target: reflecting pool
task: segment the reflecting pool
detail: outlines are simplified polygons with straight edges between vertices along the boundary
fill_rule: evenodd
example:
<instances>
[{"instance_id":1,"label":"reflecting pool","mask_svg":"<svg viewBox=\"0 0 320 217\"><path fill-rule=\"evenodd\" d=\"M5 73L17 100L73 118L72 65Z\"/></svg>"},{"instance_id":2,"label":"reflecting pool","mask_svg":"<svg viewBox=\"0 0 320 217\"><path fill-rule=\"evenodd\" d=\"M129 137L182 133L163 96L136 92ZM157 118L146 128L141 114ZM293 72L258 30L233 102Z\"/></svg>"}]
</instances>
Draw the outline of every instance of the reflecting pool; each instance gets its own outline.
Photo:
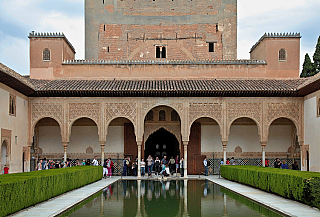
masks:
<instances>
[{"instance_id":1,"label":"reflecting pool","mask_svg":"<svg viewBox=\"0 0 320 217\"><path fill-rule=\"evenodd\" d=\"M84 216L118 216L132 217L139 216L148 217L166 216L164 217L188 216L192 217L211 216L282 216L257 204L239 195L225 189L209 181L188 180L182 180L160 181L150 180L134 181L122 180L113 184L62 215L75 217Z\"/></svg>"}]
</instances>

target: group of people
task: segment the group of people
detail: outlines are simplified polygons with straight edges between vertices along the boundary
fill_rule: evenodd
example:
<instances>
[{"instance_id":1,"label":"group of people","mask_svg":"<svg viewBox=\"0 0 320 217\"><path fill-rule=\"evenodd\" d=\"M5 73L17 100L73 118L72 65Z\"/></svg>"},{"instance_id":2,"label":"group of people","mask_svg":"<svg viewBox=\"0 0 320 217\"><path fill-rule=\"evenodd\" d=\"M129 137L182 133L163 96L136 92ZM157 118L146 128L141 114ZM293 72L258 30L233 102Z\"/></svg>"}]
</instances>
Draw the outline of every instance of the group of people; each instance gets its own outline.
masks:
<instances>
[{"instance_id":1,"label":"group of people","mask_svg":"<svg viewBox=\"0 0 320 217\"><path fill-rule=\"evenodd\" d=\"M109 178L111 178L113 170L113 160L112 162L111 158L107 158L109 159L106 159L103 165L103 177L104 179Z\"/></svg>"},{"instance_id":2,"label":"group of people","mask_svg":"<svg viewBox=\"0 0 320 217\"><path fill-rule=\"evenodd\" d=\"M274 168L286 169L290 169L289 168L285 160L282 160L282 163L279 158L276 158L276 161L274 163ZM299 170L299 167L297 161L294 161L293 165L292 163L292 170Z\"/></svg>"},{"instance_id":3,"label":"group of people","mask_svg":"<svg viewBox=\"0 0 320 217\"><path fill-rule=\"evenodd\" d=\"M164 156L161 161L158 156L154 159L150 154L147 159L141 159L140 165L141 167L141 175L144 176L148 173L148 177L151 177L153 172L155 172L155 176L169 176L174 174L172 173L178 173L179 171L182 178L184 174L184 159L179 157L173 158L173 155L168 161L167 156ZM134 176L137 176L138 163L138 159L136 156L136 159L132 162L130 162L130 158L126 157L123 161L123 176L126 176L131 174L130 167L132 171Z\"/></svg>"}]
</instances>

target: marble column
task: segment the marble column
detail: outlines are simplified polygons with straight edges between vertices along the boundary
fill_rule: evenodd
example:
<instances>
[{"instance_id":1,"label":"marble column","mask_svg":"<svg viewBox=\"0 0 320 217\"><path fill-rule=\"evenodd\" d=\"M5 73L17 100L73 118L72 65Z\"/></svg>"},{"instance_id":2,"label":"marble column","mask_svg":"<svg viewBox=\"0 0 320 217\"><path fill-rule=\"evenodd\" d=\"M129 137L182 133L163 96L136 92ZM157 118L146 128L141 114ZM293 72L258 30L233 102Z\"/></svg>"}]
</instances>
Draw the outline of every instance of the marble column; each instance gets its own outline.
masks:
<instances>
[{"instance_id":1,"label":"marble column","mask_svg":"<svg viewBox=\"0 0 320 217\"><path fill-rule=\"evenodd\" d=\"M31 158L31 151L32 143L30 142L28 142L28 150L26 158L27 158L27 166L26 171L29 172L30 172L30 168ZM35 163L37 166L37 161Z\"/></svg>"},{"instance_id":2,"label":"marble column","mask_svg":"<svg viewBox=\"0 0 320 217\"><path fill-rule=\"evenodd\" d=\"M138 169L137 174L138 172L137 177L140 178L141 178L141 153L142 141L137 141L138 149Z\"/></svg>"},{"instance_id":3,"label":"marble column","mask_svg":"<svg viewBox=\"0 0 320 217\"><path fill-rule=\"evenodd\" d=\"M226 165L227 155L226 149L228 141L222 141L223 149L223 161L224 165Z\"/></svg>"},{"instance_id":4,"label":"marble column","mask_svg":"<svg viewBox=\"0 0 320 217\"><path fill-rule=\"evenodd\" d=\"M103 166L105 159L105 155L104 151L105 147L105 141L100 141L101 151L101 166Z\"/></svg>"},{"instance_id":5,"label":"marble column","mask_svg":"<svg viewBox=\"0 0 320 217\"><path fill-rule=\"evenodd\" d=\"M262 150L262 166L265 167L265 162L266 158L265 155L265 148L267 144L266 142L261 142Z\"/></svg>"},{"instance_id":6,"label":"marble column","mask_svg":"<svg viewBox=\"0 0 320 217\"><path fill-rule=\"evenodd\" d=\"M184 149L184 177L186 178L188 177L187 172L187 159L188 161L187 157L187 153L188 141L183 141Z\"/></svg>"},{"instance_id":7,"label":"marble column","mask_svg":"<svg viewBox=\"0 0 320 217\"><path fill-rule=\"evenodd\" d=\"M300 169L301 171L305 171L306 169L304 167L305 163L304 154L303 156L304 150L304 142L302 141L299 142L300 150L300 163L301 161Z\"/></svg>"},{"instance_id":8,"label":"marble column","mask_svg":"<svg viewBox=\"0 0 320 217\"><path fill-rule=\"evenodd\" d=\"M67 152L68 142L63 142L64 152L64 163L68 162L67 161Z\"/></svg>"}]
</instances>

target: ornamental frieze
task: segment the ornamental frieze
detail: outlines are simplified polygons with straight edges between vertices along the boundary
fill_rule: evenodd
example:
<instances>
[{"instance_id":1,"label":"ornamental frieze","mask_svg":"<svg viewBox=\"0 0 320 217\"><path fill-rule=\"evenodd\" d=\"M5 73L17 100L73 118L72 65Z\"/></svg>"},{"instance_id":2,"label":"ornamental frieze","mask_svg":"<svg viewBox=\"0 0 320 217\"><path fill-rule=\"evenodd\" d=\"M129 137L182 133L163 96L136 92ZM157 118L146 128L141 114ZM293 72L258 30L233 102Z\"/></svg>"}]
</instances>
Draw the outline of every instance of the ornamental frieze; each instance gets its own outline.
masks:
<instances>
[{"instance_id":1,"label":"ornamental frieze","mask_svg":"<svg viewBox=\"0 0 320 217\"><path fill-rule=\"evenodd\" d=\"M227 116L228 124L232 124L230 123L238 118L245 117L249 117L253 119L259 123L261 123L262 115L262 103L228 103L227 106Z\"/></svg>"},{"instance_id":2,"label":"ornamental frieze","mask_svg":"<svg viewBox=\"0 0 320 217\"><path fill-rule=\"evenodd\" d=\"M192 122L201 117L210 117L217 121L219 123L221 123L222 117L222 104L220 103L189 103L189 118L190 122Z\"/></svg>"},{"instance_id":3,"label":"ornamental frieze","mask_svg":"<svg viewBox=\"0 0 320 217\"><path fill-rule=\"evenodd\" d=\"M106 119L107 121L119 117L125 117L129 119L134 122L136 122L137 112L137 107L136 103L106 103Z\"/></svg>"},{"instance_id":4,"label":"ornamental frieze","mask_svg":"<svg viewBox=\"0 0 320 217\"><path fill-rule=\"evenodd\" d=\"M99 126L100 120L100 103L69 103L69 124L76 119L80 117L86 117L90 118L96 122Z\"/></svg>"},{"instance_id":5,"label":"ornamental frieze","mask_svg":"<svg viewBox=\"0 0 320 217\"><path fill-rule=\"evenodd\" d=\"M300 117L299 119L301 112L301 104L299 103L269 103L267 107L267 118L269 125L271 121L272 121L279 117L287 117L291 118L296 121L296 123L300 124Z\"/></svg>"},{"instance_id":6,"label":"ornamental frieze","mask_svg":"<svg viewBox=\"0 0 320 217\"><path fill-rule=\"evenodd\" d=\"M61 124L63 119L63 108L62 104L58 103L32 103L31 108L32 114L32 123L44 117L51 117L57 120L61 126Z\"/></svg>"}]
</instances>

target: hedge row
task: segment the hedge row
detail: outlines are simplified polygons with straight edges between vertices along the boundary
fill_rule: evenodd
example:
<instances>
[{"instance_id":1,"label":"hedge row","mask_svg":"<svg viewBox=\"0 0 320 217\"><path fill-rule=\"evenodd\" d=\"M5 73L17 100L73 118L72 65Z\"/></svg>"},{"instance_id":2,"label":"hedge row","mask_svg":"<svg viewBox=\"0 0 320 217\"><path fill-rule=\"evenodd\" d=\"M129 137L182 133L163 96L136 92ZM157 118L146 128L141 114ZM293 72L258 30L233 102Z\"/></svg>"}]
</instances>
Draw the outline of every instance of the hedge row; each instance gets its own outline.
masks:
<instances>
[{"instance_id":1,"label":"hedge row","mask_svg":"<svg viewBox=\"0 0 320 217\"><path fill-rule=\"evenodd\" d=\"M4 216L11 214L20 210L44 201L64 193L91 183L101 179L103 174L102 167L85 166L83 167L75 167L58 169L37 171L26 173L20 173L4 175L0 175L0 216Z\"/></svg>"},{"instance_id":2,"label":"hedge row","mask_svg":"<svg viewBox=\"0 0 320 217\"><path fill-rule=\"evenodd\" d=\"M254 166L221 166L221 176L229 180L238 182L247 185L294 200L295 200L320 209L320 173L312 172L299 171L289 170L285 170L273 168L262 167Z\"/></svg>"}]
</instances>

